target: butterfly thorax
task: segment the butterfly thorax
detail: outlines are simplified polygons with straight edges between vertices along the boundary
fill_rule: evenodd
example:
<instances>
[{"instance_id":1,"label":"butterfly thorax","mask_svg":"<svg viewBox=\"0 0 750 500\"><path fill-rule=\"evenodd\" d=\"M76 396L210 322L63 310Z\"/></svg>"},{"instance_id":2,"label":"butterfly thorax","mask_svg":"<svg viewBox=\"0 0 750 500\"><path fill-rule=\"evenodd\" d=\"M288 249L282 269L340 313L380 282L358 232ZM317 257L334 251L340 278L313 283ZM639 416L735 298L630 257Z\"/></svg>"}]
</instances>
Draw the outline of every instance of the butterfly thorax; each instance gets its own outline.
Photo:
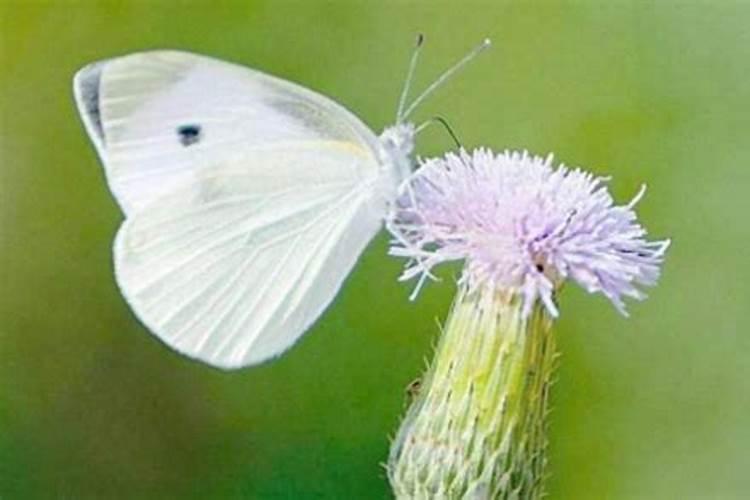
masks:
<instances>
[{"instance_id":1,"label":"butterfly thorax","mask_svg":"<svg viewBox=\"0 0 750 500\"><path fill-rule=\"evenodd\" d=\"M395 125L385 128L379 137L379 140L385 161L385 166L391 173L394 190L405 179L412 173L412 155L414 147L415 126L411 123L400 123Z\"/></svg>"}]
</instances>

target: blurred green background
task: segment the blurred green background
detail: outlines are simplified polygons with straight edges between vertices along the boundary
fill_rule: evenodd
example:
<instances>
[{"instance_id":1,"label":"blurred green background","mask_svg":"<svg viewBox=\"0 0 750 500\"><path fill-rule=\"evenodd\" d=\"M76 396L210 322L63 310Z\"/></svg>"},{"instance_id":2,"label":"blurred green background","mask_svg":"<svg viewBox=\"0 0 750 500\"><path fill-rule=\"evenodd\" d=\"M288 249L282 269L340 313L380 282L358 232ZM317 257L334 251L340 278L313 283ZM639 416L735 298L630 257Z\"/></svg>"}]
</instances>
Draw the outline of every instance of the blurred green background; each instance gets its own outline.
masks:
<instances>
[{"instance_id":1,"label":"blurred green background","mask_svg":"<svg viewBox=\"0 0 750 500\"><path fill-rule=\"evenodd\" d=\"M368 249L337 300L300 343L279 360L228 374L194 363L168 350L138 324L116 289L111 267L111 241L121 219L71 99L71 77L79 67L94 60L150 48L182 48L242 63L301 83L336 98L378 131L391 122L415 32L428 36L416 83L420 87L487 35L495 46L418 111L418 121L438 113L448 119L465 144L557 153L558 160L611 176L616 198L627 201L644 181L650 189L638 212L654 237L674 237L662 280L646 303L630 305L631 319L622 319L606 301L567 287L561 300L563 315L556 328L563 355L551 418L549 499L749 498L750 492L749 294L750 186L750 2L360 2L41 2L0 0L0 498L388 498L383 462L404 406L404 387L419 374L452 297L454 268L443 271L444 282L427 286L415 304L406 300L412 287L395 281L403 263L386 256L387 239L382 233ZM418 151L429 156L452 147L447 135L436 126L419 136Z\"/></svg>"}]
</instances>

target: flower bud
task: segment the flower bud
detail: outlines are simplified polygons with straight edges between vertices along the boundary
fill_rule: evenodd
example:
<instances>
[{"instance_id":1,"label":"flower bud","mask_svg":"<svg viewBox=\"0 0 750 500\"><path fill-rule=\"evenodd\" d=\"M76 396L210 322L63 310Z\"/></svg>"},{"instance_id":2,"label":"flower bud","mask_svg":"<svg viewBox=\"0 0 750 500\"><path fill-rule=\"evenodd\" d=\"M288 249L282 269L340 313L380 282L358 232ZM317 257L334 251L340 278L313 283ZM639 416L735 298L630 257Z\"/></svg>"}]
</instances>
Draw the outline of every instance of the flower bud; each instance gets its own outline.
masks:
<instances>
[{"instance_id":1,"label":"flower bud","mask_svg":"<svg viewBox=\"0 0 750 500\"><path fill-rule=\"evenodd\" d=\"M517 295L487 289L471 292L462 286L452 308L434 358L422 382L420 391L410 408L392 445L388 466L389 480L398 499L435 498L538 498L542 492L542 481L546 460L545 418L550 384L556 359L554 338L551 331L551 318L543 307L535 306L529 315L524 315L522 298Z\"/></svg>"}]
</instances>

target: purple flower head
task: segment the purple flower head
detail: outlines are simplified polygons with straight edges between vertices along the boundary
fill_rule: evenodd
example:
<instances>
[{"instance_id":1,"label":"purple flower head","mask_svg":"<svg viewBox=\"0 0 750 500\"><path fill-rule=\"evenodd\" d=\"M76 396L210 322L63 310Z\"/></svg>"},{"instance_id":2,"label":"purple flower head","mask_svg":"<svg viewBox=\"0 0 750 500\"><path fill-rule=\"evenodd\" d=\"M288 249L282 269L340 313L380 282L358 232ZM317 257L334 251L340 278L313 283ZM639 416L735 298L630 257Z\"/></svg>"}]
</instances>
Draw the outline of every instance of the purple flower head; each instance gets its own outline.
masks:
<instances>
[{"instance_id":1,"label":"purple flower head","mask_svg":"<svg viewBox=\"0 0 750 500\"><path fill-rule=\"evenodd\" d=\"M443 262L465 259L466 263L460 282L472 289L487 287L519 293L524 302L524 314L528 314L536 300L540 299L553 317L559 316L552 294L569 277L590 292L601 292L626 316L623 296L641 299L646 297L635 285L655 285L669 240L647 241L645 228L638 224L633 208L643 195L644 186L628 205L616 206L606 187L606 180L581 170L552 165L552 154L545 158L507 151L496 155L486 148L469 153L462 151L422 162L421 167L403 184L387 224L394 238L390 254L411 259L400 279L405 280L420 276L413 298L434 266Z\"/></svg>"}]
</instances>

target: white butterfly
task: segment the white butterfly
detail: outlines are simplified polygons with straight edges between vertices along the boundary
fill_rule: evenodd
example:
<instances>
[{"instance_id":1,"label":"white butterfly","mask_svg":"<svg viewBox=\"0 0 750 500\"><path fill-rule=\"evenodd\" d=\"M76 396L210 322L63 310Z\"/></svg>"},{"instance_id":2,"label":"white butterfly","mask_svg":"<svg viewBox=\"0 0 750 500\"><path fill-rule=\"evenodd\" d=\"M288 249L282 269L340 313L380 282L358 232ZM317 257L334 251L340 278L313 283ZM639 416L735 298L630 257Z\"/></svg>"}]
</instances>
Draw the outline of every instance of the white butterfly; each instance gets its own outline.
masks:
<instances>
[{"instance_id":1,"label":"white butterfly","mask_svg":"<svg viewBox=\"0 0 750 500\"><path fill-rule=\"evenodd\" d=\"M415 126L405 121L416 105L451 74L489 44L487 40L435 81L406 111L403 106L419 50L414 52L395 124L378 136L346 109L326 97L292 83L244 67L185 52L161 51L138 53L91 64L74 75L74 91L80 115L104 165L107 181L125 216L114 243L115 276L123 294L141 322L172 349L217 367L231 369L259 363L283 352L293 344L330 303L366 245L378 231L400 182L410 173Z\"/></svg>"}]
</instances>

